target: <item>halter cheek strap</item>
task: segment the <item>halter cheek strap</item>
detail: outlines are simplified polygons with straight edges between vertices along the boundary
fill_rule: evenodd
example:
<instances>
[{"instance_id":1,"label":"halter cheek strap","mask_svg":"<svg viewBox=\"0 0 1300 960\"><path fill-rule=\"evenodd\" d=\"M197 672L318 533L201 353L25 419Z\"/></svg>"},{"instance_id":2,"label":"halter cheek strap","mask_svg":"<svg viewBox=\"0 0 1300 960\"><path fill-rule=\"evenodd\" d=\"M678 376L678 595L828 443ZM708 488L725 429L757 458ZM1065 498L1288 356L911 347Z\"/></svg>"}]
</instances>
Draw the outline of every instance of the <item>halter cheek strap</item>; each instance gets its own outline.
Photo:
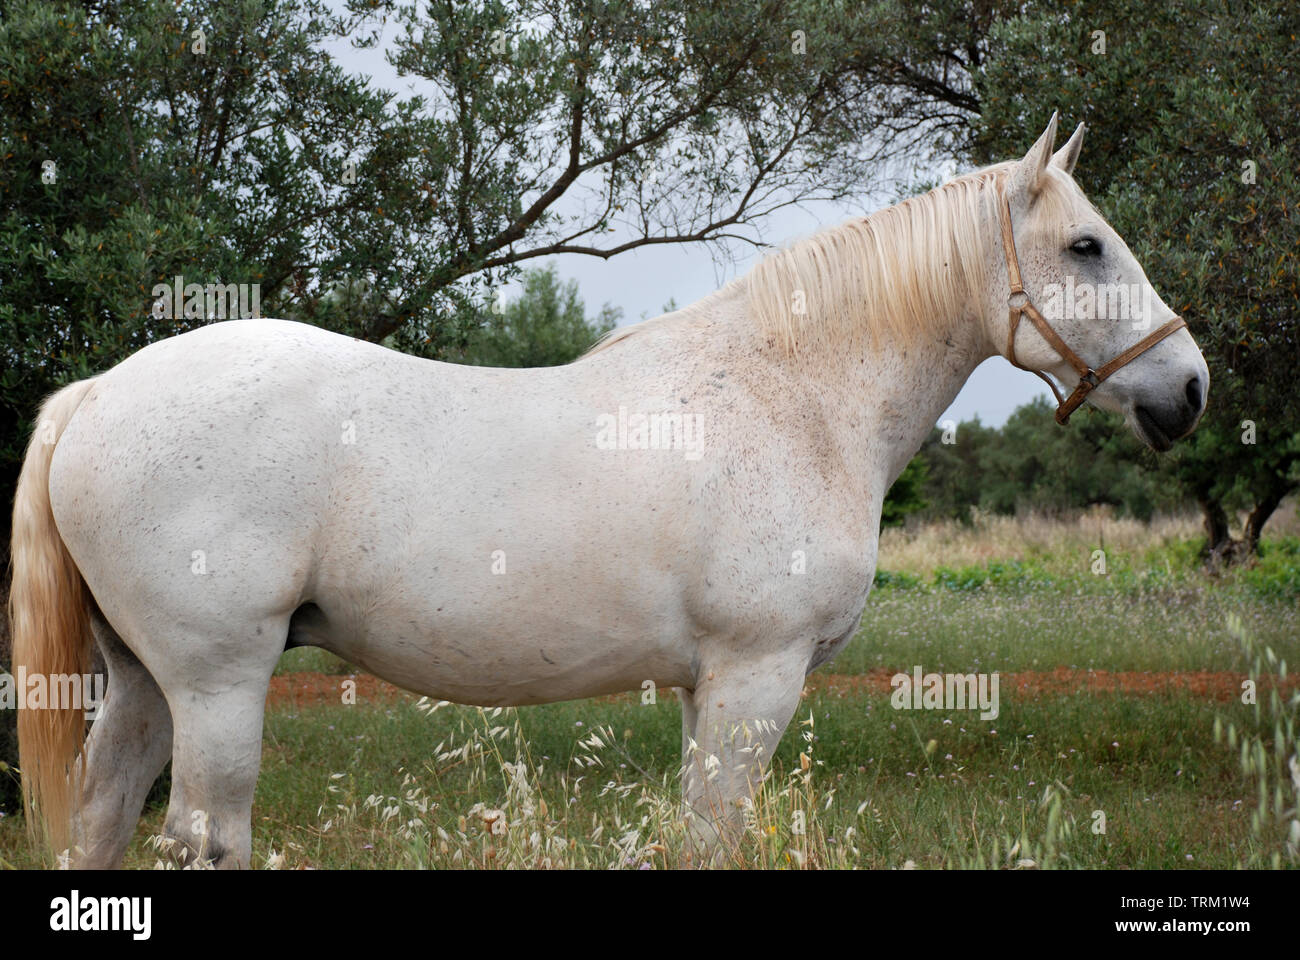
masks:
<instances>
[{"instance_id":1,"label":"halter cheek strap","mask_svg":"<svg viewBox=\"0 0 1300 960\"><path fill-rule=\"evenodd\" d=\"M1002 238L1010 288L1008 300L1009 326L1006 357L1014 366L1035 374L1047 383L1059 404L1054 418L1059 424L1066 425L1070 416L1084 401L1089 393L1115 372L1167 337L1187 326L1182 317L1175 317L1095 371L1069 348L1035 307L1023 288L1015 246L1008 198L1002 193L999 207ZM1027 316L1047 342L1080 375L1079 383L1069 397L1064 398L1052 379L1040 371L1022 365L1016 358L1014 343L1022 314Z\"/></svg>"}]
</instances>

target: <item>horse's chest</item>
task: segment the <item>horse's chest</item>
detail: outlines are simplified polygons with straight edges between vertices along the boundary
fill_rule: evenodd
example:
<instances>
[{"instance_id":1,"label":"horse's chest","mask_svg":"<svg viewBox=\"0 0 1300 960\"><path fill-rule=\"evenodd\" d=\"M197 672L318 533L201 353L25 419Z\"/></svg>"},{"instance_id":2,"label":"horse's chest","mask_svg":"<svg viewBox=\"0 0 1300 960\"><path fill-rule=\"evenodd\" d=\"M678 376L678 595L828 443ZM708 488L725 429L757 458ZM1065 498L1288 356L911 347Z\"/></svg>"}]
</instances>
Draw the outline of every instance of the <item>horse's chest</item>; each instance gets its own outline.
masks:
<instances>
[{"instance_id":1,"label":"horse's chest","mask_svg":"<svg viewBox=\"0 0 1300 960\"><path fill-rule=\"evenodd\" d=\"M769 651L794 646L806 651L810 670L834 657L846 646L856 631L864 611L874 572L875 545L840 543L818 549L815 538L810 544L806 539L768 565L712 564L702 584L699 603L688 604L697 621L710 636Z\"/></svg>"}]
</instances>

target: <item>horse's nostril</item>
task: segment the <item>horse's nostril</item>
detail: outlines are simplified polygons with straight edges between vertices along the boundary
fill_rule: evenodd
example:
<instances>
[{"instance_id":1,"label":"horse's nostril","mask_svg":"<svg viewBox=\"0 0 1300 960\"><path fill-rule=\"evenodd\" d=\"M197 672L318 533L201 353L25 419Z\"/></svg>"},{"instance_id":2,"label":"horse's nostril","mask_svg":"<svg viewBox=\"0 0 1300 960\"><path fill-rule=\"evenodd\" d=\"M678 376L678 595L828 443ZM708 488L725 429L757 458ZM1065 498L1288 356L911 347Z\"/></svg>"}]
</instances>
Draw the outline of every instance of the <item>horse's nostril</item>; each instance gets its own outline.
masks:
<instances>
[{"instance_id":1,"label":"horse's nostril","mask_svg":"<svg viewBox=\"0 0 1300 960\"><path fill-rule=\"evenodd\" d=\"M1203 401L1200 381L1199 377L1193 377L1187 382L1185 390L1187 400L1189 404L1194 411L1199 411L1202 407Z\"/></svg>"}]
</instances>

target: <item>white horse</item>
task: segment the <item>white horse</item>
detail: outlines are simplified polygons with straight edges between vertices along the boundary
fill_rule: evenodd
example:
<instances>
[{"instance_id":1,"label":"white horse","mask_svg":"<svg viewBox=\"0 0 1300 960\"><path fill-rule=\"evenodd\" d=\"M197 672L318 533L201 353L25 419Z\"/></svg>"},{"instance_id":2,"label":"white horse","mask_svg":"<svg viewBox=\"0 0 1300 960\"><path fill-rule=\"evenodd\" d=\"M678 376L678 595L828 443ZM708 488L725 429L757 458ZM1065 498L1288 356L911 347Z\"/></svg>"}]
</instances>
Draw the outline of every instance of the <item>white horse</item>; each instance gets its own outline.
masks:
<instances>
[{"instance_id":1,"label":"white horse","mask_svg":"<svg viewBox=\"0 0 1300 960\"><path fill-rule=\"evenodd\" d=\"M1056 117L1025 157L961 177L930 193L809 237L694 305L614 334L574 364L550 369L482 369L423 360L297 323L269 319L223 322L148 346L106 373L62 389L44 404L17 489L13 530L15 664L32 674L85 673L94 637L108 664L107 700L88 732L78 709L22 711L19 738L26 796L54 847L87 868L119 865L151 784L170 757L174 763L166 834L222 868L251 865L250 824L269 678L286 646L318 645L402 687L434 697L481 706L536 704L656 686L681 688L684 743L698 744L682 787L698 836L735 835L744 802L796 708L806 676L855 635L873 579L883 496L978 363L1004 351L1022 366L1072 381L1072 363L1028 323L1009 336L1008 294L1020 269L1031 299L1066 281L1150 286L1139 264L1070 178L1084 127L1054 156ZM1123 413L1139 438L1162 450L1195 427L1205 403L1209 372L1190 334L1178 328L1087 393L1089 403ZM1132 323L1066 315L1050 325L1075 359L1100 364L1141 338ZM1014 252L999 243L999 205L1006 201ZM1156 296L1157 324L1173 314Z\"/></svg>"}]
</instances>

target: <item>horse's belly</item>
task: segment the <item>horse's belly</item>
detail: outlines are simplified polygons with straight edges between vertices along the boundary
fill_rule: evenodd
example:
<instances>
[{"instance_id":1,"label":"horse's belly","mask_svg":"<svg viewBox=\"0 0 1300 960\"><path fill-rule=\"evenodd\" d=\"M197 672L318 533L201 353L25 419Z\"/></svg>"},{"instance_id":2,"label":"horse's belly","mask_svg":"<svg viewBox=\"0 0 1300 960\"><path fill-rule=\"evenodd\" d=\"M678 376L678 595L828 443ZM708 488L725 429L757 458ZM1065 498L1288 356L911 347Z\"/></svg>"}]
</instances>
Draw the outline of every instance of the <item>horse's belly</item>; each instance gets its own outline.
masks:
<instances>
[{"instance_id":1,"label":"horse's belly","mask_svg":"<svg viewBox=\"0 0 1300 960\"><path fill-rule=\"evenodd\" d=\"M496 607L492 617L464 615L448 609L450 601L440 610L374 613L356 629L323 626L303 633L299 639L322 647L402 688L453 702L486 705L523 705L575 699L644 688L648 680L655 687L694 685L690 646L661 619L646 621L631 611L615 625L601 624L578 614L563 619L550 614L507 616L511 611Z\"/></svg>"}]
</instances>

